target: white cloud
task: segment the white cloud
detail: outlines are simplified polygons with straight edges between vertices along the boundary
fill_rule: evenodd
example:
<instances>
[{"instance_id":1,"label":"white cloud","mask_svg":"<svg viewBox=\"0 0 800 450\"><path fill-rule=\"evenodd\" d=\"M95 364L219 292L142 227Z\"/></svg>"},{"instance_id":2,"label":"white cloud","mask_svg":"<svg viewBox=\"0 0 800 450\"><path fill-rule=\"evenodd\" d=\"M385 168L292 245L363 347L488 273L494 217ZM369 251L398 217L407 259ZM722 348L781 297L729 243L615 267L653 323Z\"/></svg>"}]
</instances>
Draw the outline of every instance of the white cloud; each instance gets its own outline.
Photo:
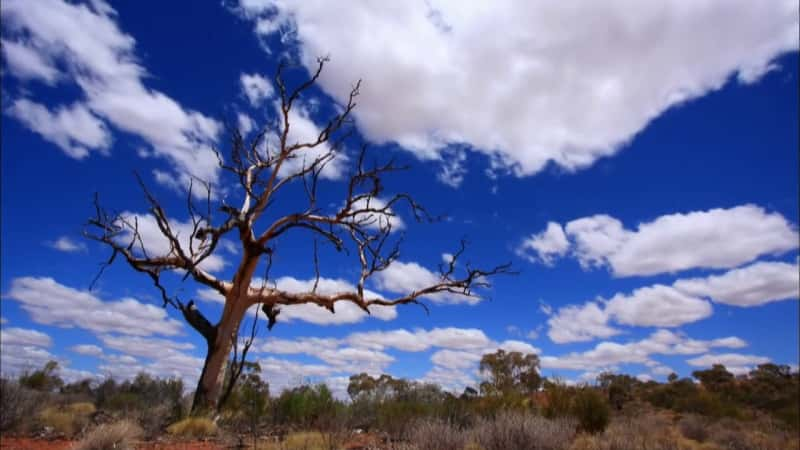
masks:
<instances>
[{"instance_id":1,"label":"white cloud","mask_svg":"<svg viewBox=\"0 0 800 450\"><path fill-rule=\"evenodd\" d=\"M285 339L269 337L262 342L253 347L253 351L276 354L306 354L316 356L322 353L335 349L340 345L340 341L332 338L302 337L291 339Z\"/></svg>"},{"instance_id":2,"label":"white cloud","mask_svg":"<svg viewBox=\"0 0 800 450\"><path fill-rule=\"evenodd\" d=\"M58 362L59 358L40 347L25 345L9 345L4 343L0 343L0 367L3 375L16 375L22 372L39 369L52 360Z\"/></svg>"},{"instance_id":3,"label":"white cloud","mask_svg":"<svg viewBox=\"0 0 800 450\"><path fill-rule=\"evenodd\" d=\"M348 170L349 159L346 153L338 149L332 149L328 142L326 142L311 148L304 148L294 152L292 158L285 160L281 168L280 176L287 176L299 172L313 164L315 160L324 156L330 152L333 152L334 157L328 161L320 173L320 179L337 180L342 179ZM288 118L290 126L286 141L287 146L316 142L322 130L315 124L306 105L296 102L289 113ZM279 138L274 134L269 134L266 140L267 149L272 152L279 150ZM283 118L279 103L275 103L274 108L282 123Z\"/></svg>"},{"instance_id":4,"label":"white cloud","mask_svg":"<svg viewBox=\"0 0 800 450\"><path fill-rule=\"evenodd\" d=\"M703 319L710 316L712 312L712 307L708 302L698 298L686 295L673 288L658 284L653 286L636 289L629 295L617 294L607 302L605 311L619 323L628 325L641 326L673 327Z\"/></svg>"},{"instance_id":5,"label":"white cloud","mask_svg":"<svg viewBox=\"0 0 800 450\"><path fill-rule=\"evenodd\" d=\"M514 340L507 340L498 344L498 348L505 350L507 352L517 352L525 354L534 354L538 355L542 353L540 349L531 345L531 344L522 341Z\"/></svg>"},{"instance_id":6,"label":"white cloud","mask_svg":"<svg viewBox=\"0 0 800 450\"><path fill-rule=\"evenodd\" d=\"M466 167L467 155L466 151L462 149L454 149L443 153L442 161L439 172L437 174L437 180L450 187L457 188L462 184L467 171Z\"/></svg>"},{"instance_id":7,"label":"white cloud","mask_svg":"<svg viewBox=\"0 0 800 450\"><path fill-rule=\"evenodd\" d=\"M368 228L375 229L375 230L384 228L389 224L393 232L401 230L405 228L405 224L401 217L390 207L385 214L374 212L366 212L353 215L352 220L355 222L364 224ZM386 201L377 197L372 197L368 199L360 199L354 202L351 207L352 211L364 210L368 209L381 210L386 207Z\"/></svg>"},{"instance_id":8,"label":"white cloud","mask_svg":"<svg viewBox=\"0 0 800 450\"><path fill-rule=\"evenodd\" d=\"M266 99L270 98L274 92L272 85L269 80L258 74L248 74L242 73L240 76L240 83L243 92L252 106L257 107Z\"/></svg>"},{"instance_id":9,"label":"white cloud","mask_svg":"<svg viewBox=\"0 0 800 450\"><path fill-rule=\"evenodd\" d=\"M148 213L137 213L126 211L121 214L132 224L136 221L143 245L149 256L166 256L170 250L170 242L161 231L154 217ZM180 244L187 256L190 256L190 241L196 251L201 242L192 238L193 225L190 220L183 222L172 219L168 222L172 231L177 237ZM198 267L211 272L215 272L221 270L227 265L227 261L218 252L209 256L200 263ZM132 236L130 230L126 228L124 234L119 237L125 244L129 243ZM134 249L139 250L138 242Z\"/></svg>"},{"instance_id":10,"label":"white cloud","mask_svg":"<svg viewBox=\"0 0 800 450\"><path fill-rule=\"evenodd\" d=\"M449 350L450 349L444 349L436 352L432 355L431 360L435 365L448 369L465 369L473 366L481 359L481 355L476 354L473 352Z\"/></svg>"},{"instance_id":11,"label":"white cloud","mask_svg":"<svg viewBox=\"0 0 800 450\"><path fill-rule=\"evenodd\" d=\"M521 245L516 250L518 254L532 261L540 261L546 265L552 265L555 257L563 256L569 250L569 242L560 224L553 222L549 222L546 229L542 233L532 235L523 241ZM529 253L534 252L535 256Z\"/></svg>"},{"instance_id":12,"label":"white cloud","mask_svg":"<svg viewBox=\"0 0 800 450\"><path fill-rule=\"evenodd\" d=\"M0 329L0 342L4 345L28 346L41 347L48 347L52 345L52 340L49 335L37 330L20 328L15 327Z\"/></svg>"},{"instance_id":13,"label":"white cloud","mask_svg":"<svg viewBox=\"0 0 800 450\"><path fill-rule=\"evenodd\" d=\"M40 324L53 325L65 328L77 327L99 333L114 332L142 336L154 334L173 335L181 334L182 323L168 317L165 309L152 305L144 304L132 298L125 298L114 301L103 301L90 292L77 290L61 284L49 277L20 277L12 280L8 297L21 303L21 307L30 314L32 320Z\"/></svg>"},{"instance_id":14,"label":"white cloud","mask_svg":"<svg viewBox=\"0 0 800 450\"><path fill-rule=\"evenodd\" d=\"M89 344L80 344L82 345L77 345L70 347L70 350L74 352L79 354L98 357L103 355L103 349L97 345Z\"/></svg>"},{"instance_id":15,"label":"white cloud","mask_svg":"<svg viewBox=\"0 0 800 450\"><path fill-rule=\"evenodd\" d=\"M76 159L82 159L88 156L91 149L107 154L111 143L111 136L105 124L89 111L84 103L75 103L68 107L58 107L55 112L51 112L47 107L26 99L18 99L7 109L7 113L16 118L45 139L55 144L69 156Z\"/></svg>"},{"instance_id":16,"label":"white cloud","mask_svg":"<svg viewBox=\"0 0 800 450\"><path fill-rule=\"evenodd\" d=\"M181 342L168 339L136 336L128 336L104 334L99 336L104 346L124 353L130 355L154 359L158 359L166 353L184 350L194 349L194 345L187 342Z\"/></svg>"},{"instance_id":17,"label":"white cloud","mask_svg":"<svg viewBox=\"0 0 800 450\"><path fill-rule=\"evenodd\" d=\"M582 306L571 305L559 309L556 314L551 316L548 320L548 336L553 342L561 343L589 341L598 337L607 338L620 333L617 329L608 325L608 313L592 301Z\"/></svg>"},{"instance_id":18,"label":"white cloud","mask_svg":"<svg viewBox=\"0 0 800 450\"><path fill-rule=\"evenodd\" d=\"M730 370L732 369L739 373L748 372L753 366L770 362L770 358L754 355L731 353L723 354L705 354L701 356L687 360L688 365L699 367L710 367L715 364L721 364Z\"/></svg>"},{"instance_id":19,"label":"white cloud","mask_svg":"<svg viewBox=\"0 0 800 450\"><path fill-rule=\"evenodd\" d=\"M37 79L49 85L53 85L60 77L60 73L53 65L46 55L42 55L21 41L18 42L2 39L2 48L5 60L13 75L23 80L32 79Z\"/></svg>"},{"instance_id":20,"label":"white cloud","mask_svg":"<svg viewBox=\"0 0 800 450\"><path fill-rule=\"evenodd\" d=\"M50 242L45 243L52 248L60 251L69 253L82 252L87 250L86 244L82 242L77 242L71 238L65 236L61 236L57 240Z\"/></svg>"},{"instance_id":21,"label":"white cloud","mask_svg":"<svg viewBox=\"0 0 800 450\"><path fill-rule=\"evenodd\" d=\"M198 289L196 294L197 298L203 301L214 303L224 304L225 299L216 289L208 288L201 288L203 289Z\"/></svg>"},{"instance_id":22,"label":"white cloud","mask_svg":"<svg viewBox=\"0 0 800 450\"><path fill-rule=\"evenodd\" d=\"M344 102L354 80L364 79L356 115L361 131L373 142L396 141L423 159L436 158L449 144L462 143L494 157L495 163L512 169L516 174L536 174L550 161L569 170L586 167L602 156L612 155L668 108L720 88L732 74L742 82L753 82L770 69L773 58L798 47L798 7L795 1L760 2L719 0L698 3L675 0L662 3L659 7L637 2L594 2L568 7L545 2L469 3L441 0L396 3L389 7L364 1L338 9L333 15L325 2L279 2L242 0L237 11L253 21L256 33L263 37L279 32L283 38L296 38L302 62L311 69L319 55L333 56L320 80L321 87L340 102Z\"/></svg>"},{"instance_id":23,"label":"white cloud","mask_svg":"<svg viewBox=\"0 0 800 450\"><path fill-rule=\"evenodd\" d=\"M253 120L247 114L241 113L237 113L237 122L239 131L244 137L248 134L253 130L255 126Z\"/></svg>"},{"instance_id":24,"label":"white cloud","mask_svg":"<svg viewBox=\"0 0 800 450\"><path fill-rule=\"evenodd\" d=\"M753 205L744 205L733 208L670 214L659 217L652 221L639 224L635 231L626 229L618 219L605 215L597 215L574 220L565 225L566 235L572 242L572 252L584 268L599 266L608 266L616 276L651 275L667 272L671 273L694 268L732 268L753 260L762 255L779 254L798 247L798 234L794 226L778 213L768 213L763 208ZM560 252L549 252L552 257L566 252L559 248Z\"/></svg>"},{"instance_id":25,"label":"white cloud","mask_svg":"<svg viewBox=\"0 0 800 450\"><path fill-rule=\"evenodd\" d=\"M281 390L289 387L302 384L312 380L324 381L319 378L328 377L338 372L336 368L327 365L319 364L305 364L287 360L268 357L258 361L262 370L261 377L270 384L270 390L277 393Z\"/></svg>"},{"instance_id":26,"label":"white cloud","mask_svg":"<svg viewBox=\"0 0 800 450\"><path fill-rule=\"evenodd\" d=\"M470 350L483 349L490 345L491 341L482 330L471 328L466 329L450 327L427 330L419 329L412 332L402 329L383 331L359 332L348 335L347 342L351 345L357 347L365 347L378 349L391 348L407 352L415 352L424 351L432 347L456 350Z\"/></svg>"},{"instance_id":27,"label":"white cloud","mask_svg":"<svg viewBox=\"0 0 800 450\"><path fill-rule=\"evenodd\" d=\"M141 79L148 74L137 60L134 51L135 39L121 31L114 19L115 13L107 4L98 0L94 2L94 11L85 5L68 3L60 0L49 0L34 2L22 0L8 0L3 3L2 14L4 29L9 41L25 46L24 55L8 58L12 73L23 74L26 78L37 77L46 82L53 82L55 77L49 69L56 65L65 69L65 77L79 86L85 97L85 108L122 130L141 137L151 145L156 154L169 160L187 187L190 174L213 183L217 181L218 170L216 157L210 147L215 140L221 128L217 122L197 112L185 109L173 99L161 92L147 88ZM74 158L86 156L91 143L100 148L99 124L87 129L94 134L75 136L54 131L52 125L33 124L28 118L33 117L16 114L23 122L56 143ZM48 110L37 108L37 117L44 117ZM89 120L84 114L85 125L95 123L97 119ZM29 115L33 105L27 103Z\"/></svg>"},{"instance_id":28,"label":"white cloud","mask_svg":"<svg viewBox=\"0 0 800 450\"><path fill-rule=\"evenodd\" d=\"M648 337L642 340L623 344L621 343L604 341L599 343L593 348L584 352L574 352L557 356L548 355L540 357L542 368L548 369L593 370L593 371L614 370L621 364L639 364L657 368L658 363L651 359L652 355L700 354L706 352L715 347L740 348L744 343L740 338L732 337L710 340L696 340L662 329L654 332Z\"/></svg>"},{"instance_id":29,"label":"white cloud","mask_svg":"<svg viewBox=\"0 0 800 450\"><path fill-rule=\"evenodd\" d=\"M334 314L322 307L312 304L308 304L281 306L280 320L290 321L295 320L300 320L320 325L343 324L360 322L370 316L385 321L397 318L397 312L395 307L374 306L370 308L370 315L354 304L350 302L343 301L336 304ZM294 293L311 291L314 285L314 279L302 280L287 276L283 276L275 280L277 288L284 291ZM327 295L345 291L354 292L356 286L344 280L336 279L320 278L317 289L319 293ZM379 294L366 290L364 295L370 298L380 298ZM253 285L259 285L255 281Z\"/></svg>"},{"instance_id":30,"label":"white cloud","mask_svg":"<svg viewBox=\"0 0 800 450\"><path fill-rule=\"evenodd\" d=\"M609 300L600 299L599 303L589 302L582 305L570 305L560 308L557 313L548 319L548 335L553 342L562 343L588 341L598 338L607 338L622 332L608 324L612 321L621 324L643 327L653 326L664 327L674 327L700 320L710 316L712 312L711 304L705 300L687 295L671 287L657 284L652 286L636 289L630 294L617 294Z\"/></svg>"},{"instance_id":31,"label":"white cloud","mask_svg":"<svg viewBox=\"0 0 800 450\"><path fill-rule=\"evenodd\" d=\"M744 307L756 306L776 301L791 299L797 299L800 292L800 269L797 264L791 264L780 262L758 262L748 266L732 270L720 275L715 275L702 278L683 279L676 281L673 285L676 289L691 295L708 297L715 302Z\"/></svg>"},{"instance_id":32,"label":"white cloud","mask_svg":"<svg viewBox=\"0 0 800 450\"><path fill-rule=\"evenodd\" d=\"M441 283L441 276L414 262L395 261L386 269L375 274L373 280L377 289L404 295ZM462 303L475 304L481 301L481 297L473 296L466 296L453 293L437 293L422 297L435 303L448 304L457 304Z\"/></svg>"}]
</instances>

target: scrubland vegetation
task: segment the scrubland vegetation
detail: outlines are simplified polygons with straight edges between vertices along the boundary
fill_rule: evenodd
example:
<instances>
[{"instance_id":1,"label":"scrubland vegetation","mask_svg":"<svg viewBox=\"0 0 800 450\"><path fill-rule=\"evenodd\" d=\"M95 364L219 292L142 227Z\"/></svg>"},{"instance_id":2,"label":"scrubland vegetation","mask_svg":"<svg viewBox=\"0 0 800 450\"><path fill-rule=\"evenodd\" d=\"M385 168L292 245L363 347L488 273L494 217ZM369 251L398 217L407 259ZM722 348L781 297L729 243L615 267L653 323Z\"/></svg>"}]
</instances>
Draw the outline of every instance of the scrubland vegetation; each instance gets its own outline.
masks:
<instances>
[{"instance_id":1,"label":"scrubland vegetation","mask_svg":"<svg viewBox=\"0 0 800 450\"><path fill-rule=\"evenodd\" d=\"M456 396L435 385L383 376L360 374L350 377L347 402L336 398L325 384L297 386L274 394L260 377L258 364L250 363L223 409L217 412L190 416L191 396L180 380L154 378L144 373L122 382L112 380L63 383L55 364L0 382L2 406L0 420L3 436L63 437L75 440L74 449L132 448L147 440L171 441L210 440L225 448L294 449L328 449L351 448L439 450L564 449L574 450L769 449L797 449L800 426L800 375L785 366L764 363L746 375L735 376L719 365L693 373L693 379L680 379L673 374L666 383L642 382L627 375L603 373L591 384L573 386L538 377L538 359L502 352L485 356L480 366L485 380L478 389L468 388Z\"/></svg>"}]
</instances>

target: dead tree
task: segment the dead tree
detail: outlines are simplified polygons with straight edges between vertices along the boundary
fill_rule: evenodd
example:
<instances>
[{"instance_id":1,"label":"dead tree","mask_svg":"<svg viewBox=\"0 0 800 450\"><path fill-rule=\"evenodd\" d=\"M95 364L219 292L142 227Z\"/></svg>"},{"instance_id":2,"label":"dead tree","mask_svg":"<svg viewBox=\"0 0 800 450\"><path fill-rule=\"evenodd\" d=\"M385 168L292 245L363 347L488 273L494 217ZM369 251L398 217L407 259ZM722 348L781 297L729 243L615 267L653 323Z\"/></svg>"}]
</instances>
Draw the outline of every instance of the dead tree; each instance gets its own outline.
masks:
<instances>
[{"instance_id":1,"label":"dead tree","mask_svg":"<svg viewBox=\"0 0 800 450\"><path fill-rule=\"evenodd\" d=\"M106 211L95 197L95 216L89 220L84 235L111 248L112 252L103 269L120 256L135 270L149 276L160 294L164 306L178 309L187 323L203 336L207 344L207 354L194 399L193 410L219 408L224 401L223 386L228 359L235 346L241 324L249 308L259 304L272 329L284 305L315 304L335 314L337 302L351 302L369 314L371 307L421 303L423 297L443 293L474 297L474 288L488 286L488 276L510 272L509 263L483 270L458 261L464 250L464 242L449 263L441 266L437 283L394 298L381 298L368 296L364 288L372 276L388 268L400 255L400 239L392 239L392 219L402 205L419 221L429 218L425 210L408 194L400 193L378 199L383 193L382 176L402 168L391 161L367 167L363 146L345 189L343 202L337 210L326 214L317 203L318 181L323 170L335 158L352 131L350 116L356 104L360 82L352 88L346 105L309 142L290 142L290 113L300 97L316 83L326 61L320 58L316 70L307 81L292 89L287 88L281 64L275 77L280 103L279 119L275 127L276 139L269 140L267 128L248 141L238 130L231 130L231 148L227 160L217 152L220 168L236 177L244 199L239 207L213 197L210 185L199 180L206 190L203 207L198 207L190 185L187 206L193 227L188 242L177 234L166 211L137 176L158 228L169 243L169 249L165 254L151 255L142 239L137 218ZM294 231L308 232L314 240L315 285L309 292L287 292L270 283L268 273L278 238ZM320 276L316 239L331 243L336 250L355 256L360 264L360 275L353 291L323 294L316 291ZM198 308L194 301L185 302L169 292L161 277L176 271L200 284L211 288L224 297L224 308L220 319L213 324ZM221 280L202 268L200 264L217 251L222 238L231 234L239 239L241 258L231 280ZM303 186L306 199L292 214L271 217L267 214L277 195L291 183ZM252 283L259 263L265 263L268 271L262 283ZM212 210L222 213L223 217L214 224ZM288 163L299 158L303 165Z\"/></svg>"}]
</instances>

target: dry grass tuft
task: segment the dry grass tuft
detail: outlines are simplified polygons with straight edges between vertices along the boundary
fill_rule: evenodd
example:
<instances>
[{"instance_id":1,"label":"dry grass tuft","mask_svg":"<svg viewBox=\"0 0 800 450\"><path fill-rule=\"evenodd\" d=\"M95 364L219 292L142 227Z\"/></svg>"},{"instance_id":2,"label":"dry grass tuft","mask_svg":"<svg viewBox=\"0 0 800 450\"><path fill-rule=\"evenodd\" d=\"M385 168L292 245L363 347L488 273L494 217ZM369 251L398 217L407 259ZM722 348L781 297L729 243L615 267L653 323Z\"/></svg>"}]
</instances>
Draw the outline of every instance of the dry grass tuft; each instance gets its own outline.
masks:
<instances>
[{"instance_id":1,"label":"dry grass tuft","mask_svg":"<svg viewBox=\"0 0 800 450\"><path fill-rule=\"evenodd\" d=\"M142 429L134 422L125 420L111 424L101 425L89 432L72 450L128 450L134 448L134 441L142 435Z\"/></svg>"},{"instance_id":2,"label":"dry grass tuft","mask_svg":"<svg viewBox=\"0 0 800 450\"><path fill-rule=\"evenodd\" d=\"M503 413L492 419L485 419L478 422L474 430L474 441L484 450L504 450L508 449L531 450L559 450L568 448L575 434L577 424L574 420L563 418L550 420L542 417L526 414Z\"/></svg>"},{"instance_id":3,"label":"dry grass tuft","mask_svg":"<svg viewBox=\"0 0 800 450\"><path fill-rule=\"evenodd\" d=\"M416 450L462 450L467 446L469 439L468 433L457 429L445 422L432 420L425 420L416 422L409 433L409 440Z\"/></svg>"},{"instance_id":4,"label":"dry grass tuft","mask_svg":"<svg viewBox=\"0 0 800 450\"><path fill-rule=\"evenodd\" d=\"M66 437L71 438L82 432L89 425L89 417L95 410L94 404L86 402L80 402L67 405L63 407L49 407L45 409L39 414L39 418L43 426L52 428L55 433L62 434Z\"/></svg>"},{"instance_id":5,"label":"dry grass tuft","mask_svg":"<svg viewBox=\"0 0 800 450\"><path fill-rule=\"evenodd\" d=\"M189 417L172 424L167 429L168 433L177 436L185 438L203 438L212 436L217 433L217 426L211 419L203 417Z\"/></svg>"}]
</instances>

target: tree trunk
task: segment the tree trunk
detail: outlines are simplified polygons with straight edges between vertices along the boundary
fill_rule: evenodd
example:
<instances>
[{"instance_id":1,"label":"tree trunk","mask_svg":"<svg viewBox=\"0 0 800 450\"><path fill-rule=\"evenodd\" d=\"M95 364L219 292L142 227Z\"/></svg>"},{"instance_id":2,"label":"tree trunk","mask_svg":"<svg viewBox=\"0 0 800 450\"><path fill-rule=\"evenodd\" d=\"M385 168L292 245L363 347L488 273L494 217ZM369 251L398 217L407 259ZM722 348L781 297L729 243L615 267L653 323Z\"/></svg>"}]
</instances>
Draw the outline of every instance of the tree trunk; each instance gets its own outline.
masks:
<instances>
[{"instance_id":1,"label":"tree trunk","mask_svg":"<svg viewBox=\"0 0 800 450\"><path fill-rule=\"evenodd\" d=\"M207 340L207 352L204 365L196 390L192 407L192 412L207 411L215 411L220 405L218 404L222 392L228 360L234 340L238 335L239 326L246 310L237 299L228 299L222 318L217 326L212 340Z\"/></svg>"},{"instance_id":2,"label":"tree trunk","mask_svg":"<svg viewBox=\"0 0 800 450\"><path fill-rule=\"evenodd\" d=\"M237 340L240 324L249 306L247 297L252 277L259 260L258 253L254 255L249 252L245 251L230 290L226 294L224 310L220 321L210 333L201 333L206 337L207 345L207 353L205 363L197 387L192 407L192 412L207 411L214 411L222 407L219 403L224 387L225 374L229 357L233 343Z\"/></svg>"}]
</instances>

